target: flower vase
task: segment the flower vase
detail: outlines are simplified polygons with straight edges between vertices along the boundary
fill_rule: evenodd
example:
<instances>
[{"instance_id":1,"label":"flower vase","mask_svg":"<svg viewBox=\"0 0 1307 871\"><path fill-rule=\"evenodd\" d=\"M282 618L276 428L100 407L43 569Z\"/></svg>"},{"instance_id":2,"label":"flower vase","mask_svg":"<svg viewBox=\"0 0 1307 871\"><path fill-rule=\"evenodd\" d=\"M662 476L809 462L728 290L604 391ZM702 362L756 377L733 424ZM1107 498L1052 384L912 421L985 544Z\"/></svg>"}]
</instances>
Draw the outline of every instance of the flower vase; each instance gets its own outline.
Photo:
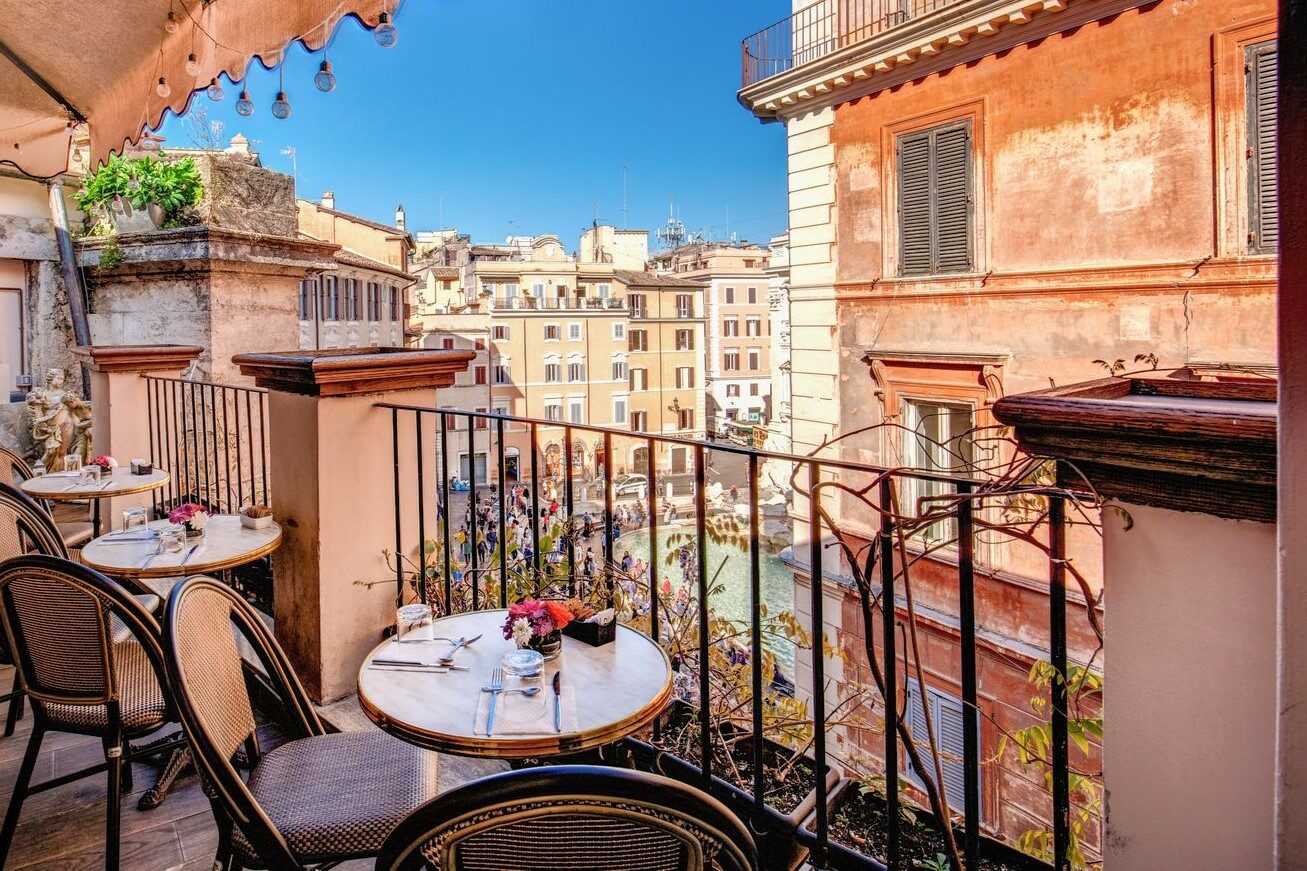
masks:
<instances>
[{"instance_id":1,"label":"flower vase","mask_svg":"<svg viewBox=\"0 0 1307 871\"><path fill-rule=\"evenodd\" d=\"M197 527L188 522L182 525L187 539L192 539L192 540L201 538L204 534L203 528Z\"/></svg>"},{"instance_id":2,"label":"flower vase","mask_svg":"<svg viewBox=\"0 0 1307 871\"><path fill-rule=\"evenodd\" d=\"M546 662L555 659L560 655L562 648L562 631L556 630L549 634L542 636L533 636L529 644L529 648L538 652L543 656Z\"/></svg>"}]
</instances>

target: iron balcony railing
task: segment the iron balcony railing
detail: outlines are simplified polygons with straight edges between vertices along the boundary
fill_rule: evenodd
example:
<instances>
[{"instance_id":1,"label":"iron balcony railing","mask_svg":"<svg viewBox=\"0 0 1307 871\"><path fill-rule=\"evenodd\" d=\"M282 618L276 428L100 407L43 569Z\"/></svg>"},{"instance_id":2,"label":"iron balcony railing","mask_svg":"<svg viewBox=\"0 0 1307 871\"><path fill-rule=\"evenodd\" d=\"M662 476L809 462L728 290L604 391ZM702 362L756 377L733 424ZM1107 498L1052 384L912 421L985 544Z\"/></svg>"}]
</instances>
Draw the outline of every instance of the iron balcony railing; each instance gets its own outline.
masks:
<instances>
[{"instance_id":1,"label":"iron balcony railing","mask_svg":"<svg viewBox=\"0 0 1307 871\"><path fill-rule=\"evenodd\" d=\"M906 816L896 812L904 795L899 775L925 770L919 745L926 737L906 730L909 685L924 680L912 666L906 624L912 615L902 538L896 537L899 493L916 494L919 504L955 500L936 525L953 533L962 699L965 710L979 714L976 594L978 550L993 533L989 506L971 500L991 483L924 471L890 471L866 464L490 412L380 403L392 416L395 600L402 605L417 596L441 613L503 607L527 597L599 597L667 648L676 670L679 720L667 719L624 745L636 763L680 773L732 803L768 844L808 850L813 868L829 868L831 841L830 773L846 766L850 735L880 756L879 767L859 773L863 784L875 784L888 812L884 842L863 847L893 870L919 867L905 845ZM775 634L778 604L764 602L761 481L778 463L798 490L820 497L807 500L808 540L793 558L810 577L829 579L853 568L863 597L867 655L844 665L840 684L869 669L883 676L878 697L864 700L883 718L880 730L850 718L848 702L832 699L822 644L809 636L807 664L798 653L805 641L791 637L793 656L784 667ZM1068 671L1066 506L1079 498L1056 488L1018 485L1000 494L1005 510L1043 499L1042 521L1021 526L1024 541L1042 524L1049 594L1048 663L1058 675ZM993 753L982 754L980 716L964 716L961 722L962 799L952 798L959 855L969 870L1005 848L1025 868L1044 864L982 835L981 770ZM1067 681L1053 679L1042 692L1050 713L1048 861L1069 870L1072 842ZM776 769L767 761L781 739L807 761L815 800L809 821L797 831L767 799ZM849 536L831 527L823 505L858 498L879 512L879 526L869 527L860 550L828 552ZM740 588L723 595L716 548L731 546L746 569ZM728 463L737 470L742 502L729 502L709 478ZM647 569L631 574L615 554L646 534ZM808 626L826 626L827 596L821 583L809 583ZM778 711L804 697L801 736L778 726ZM717 618L731 608L739 632L730 636ZM740 680L723 698L719 670ZM733 726L717 720L724 707L742 712ZM597 568L580 554L600 549ZM668 751L674 733L689 742Z\"/></svg>"},{"instance_id":2,"label":"iron balcony railing","mask_svg":"<svg viewBox=\"0 0 1307 871\"><path fill-rule=\"evenodd\" d=\"M742 87L747 87L875 36L935 10L957 4L961 0L820 0L815 3L748 37L742 42Z\"/></svg>"},{"instance_id":3,"label":"iron balcony railing","mask_svg":"<svg viewBox=\"0 0 1307 871\"><path fill-rule=\"evenodd\" d=\"M625 299L615 297L606 298L590 297L494 297L493 302L494 309L507 310L620 310L625 309Z\"/></svg>"}]
</instances>

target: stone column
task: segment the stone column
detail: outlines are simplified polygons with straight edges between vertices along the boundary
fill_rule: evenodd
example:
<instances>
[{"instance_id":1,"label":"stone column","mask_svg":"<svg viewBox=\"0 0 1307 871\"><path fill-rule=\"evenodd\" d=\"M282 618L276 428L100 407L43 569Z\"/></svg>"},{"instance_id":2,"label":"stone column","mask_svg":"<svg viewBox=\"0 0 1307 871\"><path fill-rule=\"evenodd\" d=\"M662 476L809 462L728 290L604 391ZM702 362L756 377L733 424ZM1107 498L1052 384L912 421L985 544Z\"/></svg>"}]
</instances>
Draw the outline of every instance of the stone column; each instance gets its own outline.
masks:
<instances>
[{"instance_id":1,"label":"stone column","mask_svg":"<svg viewBox=\"0 0 1307 871\"><path fill-rule=\"evenodd\" d=\"M92 386L92 441L93 455L109 454L125 466L134 458L147 458L159 463L158 458L152 457L149 426L148 383L143 376L148 374L177 377L202 353L202 347L187 345L146 345L124 346L97 345L74 348L74 353L86 364ZM106 531L112 527L116 513L128 507L151 505L151 497L149 493L103 500L101 509Z\"/></svg>"},{"instance_id":2,"label":"stone column","mask_svg":"<svg viewBox=\"0 0 1307 871\"><path fill-rule=\"evenodd\" d=\"M367 652L381 640L382 630L394 622L396 594L393 569L388 568L382 552L395 549L395 513L392 410L376 407L380 401L434 407L438 388L449 387L475 354L469 351L379 349L370 352L341 350L236 355L232 362L269 392L270 478L274 512L286 536L274 559L275 631L312 698L327 704L355 692L358 667ZM415 485L409 481L398 507L406 541L416 541ZM398 432L401 457L413 457L417 435L410 414Z\"/></svg>"},{"instance_id":3,"label":"stone column","mask_svg":"<svg viewBox=\"0 0 1307 871\"><path fill-rule=\"evenodd\" d=\"M1111 870L1273 868L1276 722L1276 387L1274 382L1219 383L1160 379L1114 379L1001 399L993 409L1000 422L1015 426L1018 440L1029 453L1067 461L1120 510L1104 512L1103 558L1107 616L1104 667L1104 861ZM1067 473L1062 484L1073 488L1084 480Z\"/></svg>"}]
</instances>

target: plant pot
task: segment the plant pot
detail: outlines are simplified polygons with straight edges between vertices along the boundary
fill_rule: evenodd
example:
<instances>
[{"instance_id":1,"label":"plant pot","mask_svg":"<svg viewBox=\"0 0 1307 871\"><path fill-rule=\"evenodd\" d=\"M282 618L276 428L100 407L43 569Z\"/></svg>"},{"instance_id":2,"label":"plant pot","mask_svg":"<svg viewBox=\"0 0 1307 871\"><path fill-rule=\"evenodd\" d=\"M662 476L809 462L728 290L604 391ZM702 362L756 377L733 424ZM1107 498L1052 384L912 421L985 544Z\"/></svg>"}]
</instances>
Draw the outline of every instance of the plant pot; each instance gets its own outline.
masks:
<instances>
[{"instance_id":1,"label":"plant pot","mask_svg":"<svg viewBox=\"0 0 1307 871\"><path fill-rule=\"evenodd\" d=\"M853 846L836 841L828 830L826 866L831 871L886 871L886 865L880 858L866 854ZM980 842L980 858L1005 865L1017 871L1048 871L1048 864L1018 850L1008 844L982 836ZM866 800L884 802L884 795L877 793L874 798L864 798L859 791L860 781L850 778L842 779L828 799L828 819L833 819L836 813L849 802ZM796 833L796 840L810 850L816 845L815 827L816 820L815 806ZM938 830L937 818L929 810L913 807L913 813L928 826ZM906 853L901 857L908 867L914 867L917 860L933 858L933 854L919 856Z\"/></svg>"},{"instance_id":2,"label":"plant pot","mask_svg":"<svg viewBox=\"0 0 1307 871\"><path fill-rule=\"evenodd\" d=\"M107 205L111 221L119 234L129 234L155 231L161 225L163 217L162 209L152 204L153 208L158 210L159 221L155 221L149 206L145 209L136 209L124 197L118 196Z\"/></svg>"},{"instance_id":3,"label":"plant pot","mask_svg":"<svg viewBox=\"0 0 1307 871\"><path fill-rule=\"evenodd\" d=\"M268 515L257 517L250 517L244 514L240 514L240 522L242 527L255 530L268 528L273 521L273 515Z\"/></svg>"},{"instance_id":4,"label":"plant pot","mask_svg":"<svg viewBox=\"0 0 1307 871\"><path fill-rule=\"evenodd\" d=\"M555 660L561 654L562 646L562 635L560 631L556 630L546 636L533 636L527 647L538 652L543 656L545 661Z\"/></svg>"}]
</instances>

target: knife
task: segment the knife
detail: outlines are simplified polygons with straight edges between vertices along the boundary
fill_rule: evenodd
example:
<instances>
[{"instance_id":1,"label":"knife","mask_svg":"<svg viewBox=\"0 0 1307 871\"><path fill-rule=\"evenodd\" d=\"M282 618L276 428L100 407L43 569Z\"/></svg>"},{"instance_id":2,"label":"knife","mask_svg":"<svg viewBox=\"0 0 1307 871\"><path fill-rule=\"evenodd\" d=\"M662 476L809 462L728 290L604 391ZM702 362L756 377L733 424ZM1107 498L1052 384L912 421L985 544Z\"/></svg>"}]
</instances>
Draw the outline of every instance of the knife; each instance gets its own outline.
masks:
<instances>
[{"instance_id":1,"label":"knife","mask_svg":"<svg viewBox=\"0 0 1307 871\"><path fill-rule=\"evenodd\" d=\"M561 733L561 670L555 672L552 685L555 696L554 727L556 733Z\"/></svg>"},{"instance_id":2,"label":"knife","mask_svg":"<svg viewBox=\"0 0 1307 871\"><path fill-rule=\"evenodd\" d=\"M185 566L189 559L201 544L197 543L190 547L190 548L179 563L179 567Z\"/></svg>"},{"instance_id":3,"label":"knife","mask_svg":"<svg viewBox=\"0 0 1307 871\"><path fill-rule=\"evenodd\" d=\"M371 661L370 665L382 667L416 668L465 671L470 669L466 666L448 665L441 663L429 663L411 660L400 660L381 658L376 658Z\"/></svg>"},{"instance_id":4,"label":"knife","mask_svg":"<svg viewBox=\"0 0 1307 871\"><path fill-rule=\"evenodd\" d=\"M469 639L462 637L458 640L448 652L439 658L441 663L446 665L453 662L456 655L462 648L470 645L482 637L479 633L478 635Z\"/></svg>"}]
</instances>

